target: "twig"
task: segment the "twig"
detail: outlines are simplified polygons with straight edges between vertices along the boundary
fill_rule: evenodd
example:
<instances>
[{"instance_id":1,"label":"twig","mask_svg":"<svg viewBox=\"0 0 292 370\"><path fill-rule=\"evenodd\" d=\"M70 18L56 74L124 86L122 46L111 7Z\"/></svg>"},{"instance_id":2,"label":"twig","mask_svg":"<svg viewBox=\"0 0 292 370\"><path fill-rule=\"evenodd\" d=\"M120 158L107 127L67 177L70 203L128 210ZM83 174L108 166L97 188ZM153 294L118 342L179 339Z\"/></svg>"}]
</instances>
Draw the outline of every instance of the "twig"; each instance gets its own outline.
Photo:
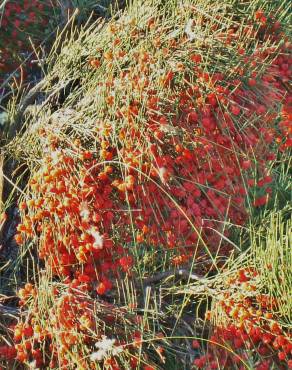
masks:
<instances>
[{"instance_id":1,"label":"twig","mask_svg":"<svg viewBox=\"0 0 292 370\"><path fill-rule=\"evenodd\" d=\"M27 197L26 193L20 188L11 180L4 174L2 174L3 178L8 182L9 182L9 184L13 186L13 188L17 190L19 192L26 197Z\"/></svg>"},{"instance_id":2,"label":"twig","mask_svg":"<svg viewBox=\"0 0 292 370\"><path fill-rule=\"evenodd\" d=\"M19 317L20 315L20 309L16 307L7 306L0 304L0 315L5 316Z\"/></svg>"},{"instance_id":3,"label":"twig","mask_svg":"<svg viewBox=\"0 0 292 370\"><path fill-rule=\"evenodd\" d=\"M178 269L176 270L170 270L162 272L157 274L152 277L147 278L143 280L143 284L145 285L149 285L155 283L172 276L175 277L180 277L192 280L201 281L202 283L207 281L208 280L196 274L191 273L189 270L185 269Z\"/></svg>"},{"instance_id":4,"label":"twig","mask_svg":"<svg viewBox=\"0 0 292 370\"><path fill-rule=\"evenodd\" d=\"M72 1L68 0L63 0L60 3L61 13L63 20L63 22L65 25L70 17L70 14L72 10L74 7L72 3Z\"/></svg>"},{"instance_id":5,"label":"twig","mask_svg":"<svg viewBox=\"0 0 292 370\"><path fill-rule=\"evenodd\" d=\"M21 123L22 125L22 118L28 106L32 104L36 98L38 94L42 92L43 89L49 81L44 78L38 84L33 87L25 97L20 104L17 112L8 134L8 141L12 140L21 129L22 128ZM62 90L67 88L67 87L72 81L71 79L64 84L62 84L49 94L45 100L41 104L40 109L38 115L43 107L56 95Z\"/></svg>"},{"instance_id":6,"label":"twig","mask_svg":"<svg viewBox=\"0 0 292 370\"><path fill-rule=\"evenodd\" d=\"M21 128L21 126L22 118L24 114L27 107L35 100L37 96L42 90L45 86L47 82L45 78L32 88L24 98L19 105L19 107L13 122L11 126L10 127L8 134L8 140L10 140L14 138L16 134Z\"/></svg>"}]
</instances>

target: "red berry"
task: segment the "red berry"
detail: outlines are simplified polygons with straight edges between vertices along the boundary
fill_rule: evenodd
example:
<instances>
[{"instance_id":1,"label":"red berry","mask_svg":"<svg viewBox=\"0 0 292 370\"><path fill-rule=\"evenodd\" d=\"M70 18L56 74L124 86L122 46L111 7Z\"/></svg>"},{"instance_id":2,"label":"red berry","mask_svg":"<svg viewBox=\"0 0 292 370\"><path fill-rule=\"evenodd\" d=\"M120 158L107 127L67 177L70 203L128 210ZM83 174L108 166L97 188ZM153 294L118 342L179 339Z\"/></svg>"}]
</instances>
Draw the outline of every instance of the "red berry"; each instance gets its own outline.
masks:
<instances>
[{"instance_id":1,"label":"red berry","mask_svg":"<svg viewBox=\"0 0 292 370\"><path fill-rule=\"evenodd\" d=\"M248 81L249 86L252 87L256 85L256 80L252 78L251 77Z\"/></svg>"},{"instance_id":2,"label":"red berry","mask_svg":"<svg viewBox=\"0 0 292 370\"><path fill-rule=\"evenodd\" d=\"M231 111L234 115L238 116L239 115L241 111L239 107L234 105L231 106Z\"/></svg>"},{"instance_id":3,"label":"red berry","mask_svg":"<svg viewBox=\"0 0 292 370\"><path fill-rule=\"evenodd\" d=\"M96 290L99 295L101 295L105 294L106 290L105 284L101 282L98 286Z\"/></svg>"},{"instance_id":4,"label":"red berry","mask_svg":"<svg viewBox=\"0 0 292 370\"><path fill-rule=\"evenodd\" d=\"M189 113L188 118L189 123L193 124L197 123L198 119L198 114L195 112L193 111Z\"/></svg>"},{"instance_id":5,"label":"red berry","mask_svg":"<svg viewBox=\"0 0 292 370\"><path fill-rule=\"evenodd\" d=\"M242 162L242 168L246 170L250 168L251 166L251 161L250 160L246 160Z\"/></svg>"},{"instance_id":6,"label":"red berry","mask_svg":"<svg viewBox=\"0 0 292 370\"><path fill-rule=\"evenodd\" d=\"M286 356L285 352L279 352L278 354L278 358L282 361L284 361L286 357Z\"/></svg>"},{"instance_id":7,"label":"red berry","mask_svg":"<svg viewBox=\"0 0 292 370\"><path fill-rule=\"evenodd\" d=\"M200 348L200 345L198 341L197 340L193 340L192 342L192 346L195 350L196 349Z\"/></svg>"}]
</instances>

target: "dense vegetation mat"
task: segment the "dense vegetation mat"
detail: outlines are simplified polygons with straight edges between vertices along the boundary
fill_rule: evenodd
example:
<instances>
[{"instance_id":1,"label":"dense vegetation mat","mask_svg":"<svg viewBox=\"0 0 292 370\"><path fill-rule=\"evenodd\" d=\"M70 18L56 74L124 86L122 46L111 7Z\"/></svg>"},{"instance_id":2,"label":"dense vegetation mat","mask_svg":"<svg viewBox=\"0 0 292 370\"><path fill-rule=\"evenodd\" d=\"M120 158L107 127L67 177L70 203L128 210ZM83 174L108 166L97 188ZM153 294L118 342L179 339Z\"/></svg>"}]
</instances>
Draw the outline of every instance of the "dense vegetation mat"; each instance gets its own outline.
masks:
<instances>
[{"instance_id":1,"label":"dense vegetation mat","mask_svg":"<svg viewBox=\"0 0 292 370\"><path fill-rule=\"evenodd\" d=\"M24 113L20 133L5 146L5 153L18 164L17 181L13 190L17 195L21 220L15 239L19 245L19 253L15 260L3 266L6 291L2 297L20 307L2 322L3 344L0 349L4 367L68 369L285 369L292 366L291 315L291 252L289 245L291 222L291 196L289 178L291 155L291 56L289 3L285 1L191 1L135 0L107 21L99 20L72 31L62 46L53 48L44 65L43 100ZM16 101L11 103L11 118L17 109ZM19 299L10 300L13 290Z\"/></svg>"}]
</instances>

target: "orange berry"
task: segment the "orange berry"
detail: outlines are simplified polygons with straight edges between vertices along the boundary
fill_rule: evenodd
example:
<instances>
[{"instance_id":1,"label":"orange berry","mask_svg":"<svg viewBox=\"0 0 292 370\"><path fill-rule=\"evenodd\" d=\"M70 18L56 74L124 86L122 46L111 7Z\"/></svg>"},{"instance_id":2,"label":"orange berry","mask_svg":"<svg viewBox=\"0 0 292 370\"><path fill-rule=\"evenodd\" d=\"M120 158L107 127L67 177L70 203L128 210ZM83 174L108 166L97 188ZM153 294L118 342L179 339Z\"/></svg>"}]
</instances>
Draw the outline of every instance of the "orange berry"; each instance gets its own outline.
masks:
<instances>
[{"instance_id":1,"label":"orange berry","mask_svg":"<svg viewBox=\"0 0 292 370\"><path fill-rule=\"evenodd\" d=\"M100 67L101 64L99 60L97 59L93 59L90 61L90 65L95 68L96 68Z\"/></svg>"},{"instance_id":2,"label":"orange berry","mask_svg":"<svg viewBox=\"0 0 292 370\"><path fill-rule=\"evenodd\" d=\"M101 295L105 294L106 290L106 288L105 284L101 282L96 289L96 290L99 295Z\"/></svg>"}]
</instances>

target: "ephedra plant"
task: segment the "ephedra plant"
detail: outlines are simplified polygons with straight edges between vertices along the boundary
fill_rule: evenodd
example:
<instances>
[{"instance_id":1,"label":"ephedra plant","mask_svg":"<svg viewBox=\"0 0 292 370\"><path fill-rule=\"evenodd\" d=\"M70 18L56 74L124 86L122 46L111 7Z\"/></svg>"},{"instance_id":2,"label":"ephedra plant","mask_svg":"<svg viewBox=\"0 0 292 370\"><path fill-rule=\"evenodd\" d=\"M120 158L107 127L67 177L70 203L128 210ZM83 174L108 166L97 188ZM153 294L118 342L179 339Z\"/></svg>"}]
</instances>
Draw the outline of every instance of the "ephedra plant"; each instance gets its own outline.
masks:
<instances>
[{"instance_id":1,"label":"ephedra plant","mask_svg":"<svg viewBox=\"0 0 292 370\"><path fill-rule=\"evenodd\" d=\"M270 296L262 286L261 272L248 265L226 274L226 261L244 250L235 230L245 230L252 216L275 204L274 184L277 180L275 169L290 150L291 144L291 97L287 91L291 70L291 46L286 31L287 16L285 2L261 5L260 0L249 3L201 1L185 3L135 0L124 11L106 23L98 22L77 31L65 42L57 59L53 50L48 59L43 93L53 94L35 114L28 116L23 132L6 147L28 172L29 179L18 200L21 218L16 239L29 265L27 269L27 283L17 292L22 314L14 329L15 349L5 346L7 359L39 368L170 369L174 357L178 369L184 368L265 368L259 357L267 354L254 349L262 340L262 334L270 328L263 315L277 309L268 302L266 307L252 295L242 307L245 290ZM204 322L205 313L211 302L215 315L218 309L211 293L217 288L214 279L219 283L224 298L220 308L224 326ZM250 341L246 352L243 342L252 334L243 326L238 328L236 318L248 311L251 325L257 310L262 310L257 323L262 333ZM195 278L206 287L203 306L185 292L181 282L188 283ZM221 352L192 341L215 342L214 336L226 338ZM268 363L277 368L289 363L289 355L279 355L276 362L273 351ZM271 333L271 341L281 334L289 344L290 333ZM61 105L57 93L70 85ZM231 314L228 304L235 307L239 303L238 314ZM213 333L210 338L204 329L206 325ZM179 289L167 289L169 281ZM186 314L194 320L186 324ZM228 355L235 352L238 362ZM236 344L232 339L240 330Z\"/></svg>"}]
</instances>

